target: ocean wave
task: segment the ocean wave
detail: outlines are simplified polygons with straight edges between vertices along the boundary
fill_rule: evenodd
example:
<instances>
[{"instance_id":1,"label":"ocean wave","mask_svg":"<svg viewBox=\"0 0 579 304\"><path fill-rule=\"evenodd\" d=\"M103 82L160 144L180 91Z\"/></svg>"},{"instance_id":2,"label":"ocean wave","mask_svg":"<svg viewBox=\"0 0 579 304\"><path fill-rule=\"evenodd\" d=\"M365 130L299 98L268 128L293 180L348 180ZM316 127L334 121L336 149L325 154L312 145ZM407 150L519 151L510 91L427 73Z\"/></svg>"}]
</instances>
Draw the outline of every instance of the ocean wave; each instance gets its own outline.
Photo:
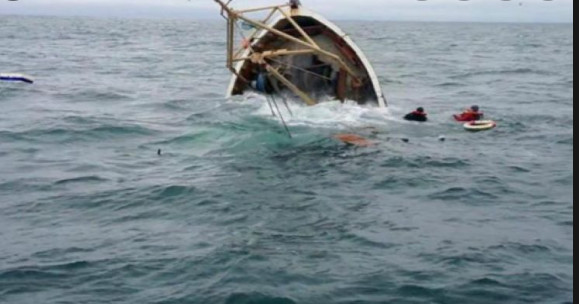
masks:
<instances>
[{"instance_id":1,"label":"ocean wave","mask_svg":"<svg viewBox=\"0 0 579 304\"><path fill-rule=\"evenodd\" d=\"M397 189L410 187L413 188L420 188L431 187L437 184L437 180L430 178L424 178L418 179L414 177L403 178L399 177L388 177L378 182L374 183L373 188L377 190L381 189L384 190L389 189L393 190Z\"/></svg>"},{"instance_id":2,"label":"ocean wave","mask_svg":"<svg viewBox=\"0 0 579 304\"><path fill-rule=\"evenodd\" d=\"M83 254L91 252L95 251L93 250L95 249L91 249L76 247L69 247L67 248L55 248L42 251L36 252L32 254L32 257L40 259L51 259L57 257L63 257L68 255L77 254Z\"/></svg>"},{"instance_id":3,"label":"ocean wave","mask_svg":"<svg viewBox=\"0 0 579 304\"><path fill-rule=\"evenodd\" d=\"M513 172L516 173L528 173L532 172L532 170L528 168L522 167L523 166L510 165L505 167L509 169Z\"/></svg>"},{"instance_id":4,"label":"ocean wave","mask_svg":"<svg viewBox=\"0 0 579 304\"><path fill-rule=\"evenodd\" d=\"M28 92L26 88L19 87L11 85L6 85L8 86L4 86L0 87L0 102L4 102L4 99L7 100L10 98L17 96L21 93L23 93Z\"/></svg>"},{"instance_id":5,"label":"ocean wave","mask_svg":"<svg viewBox=\"0 0 579 304\"><path fill-rule=\"evenodd\" d=\"M563 139L557 141L557 145L558 144L566 146L574 147L574 137L573 136Z\"/></svg>"},{"instance_id":6,"label":"ocean wave","mask_svg":"<svg viewBox=\"0 0 579 304\"><path fill-rule=\"evenodd\" d=\"M235 293L228 296L224 303L227 304L296 304L299 303L287 297L270 296L259 293Z\"/></svg>"},{"instance_id":7,"label":"ocean wave","mask_svg":"<svg viewBox=\"0 0 579 304\"><path fill-rule=\"evenodd\" d=\"M65 179L58 180L53 184L57 185L64 185L78 183L97 183L106 182L110 180L94 175L90 175L92 176L84 176Z\"/></svg>"},{"instance_id":8,"label":"ocean wave","mask_svg":"<svg viewBox=\"0 0 579 304\"><path fill-rule=\"evenodd\" d=\"M145 207L159 207L163 204L172 203L170 204L183 203L194 203L195 199L201 199L197 196L203 192L194 186L168 185L159 186L153 186L145 188L133 189L121 193L113 192L107 195L108 199L101 199L102 202L107 202L107 205L112 205L113 210L118 211L140 209L149 212ZM123 196L118 197L119 193ZM99 205L99 208L104 207Z\"/></svg>"},{"instance_id":9,"label":"ocean wave","mask_svg":"<svg viewBox=\"0 0 579 304\"><path fill-rule=\"evenodd\" d=\"M391 77L379 76L379 79L380 83L385 84L396 84L400 85L404 84L404 82L400 80L396 79L394 79Z\"/></svg>"},{"instance_id":10,"label":"ocean wave","mask_svg":"<svg viewBox=\"0 0 579 304\"><path fill-rule=\"evenodd\" d=\"M132 187L116 188L109 190L104 190L88 194L82 193L66 193L44 198L38 201L39 204L55 201L58 201L70 208L77 208L87 211L92 209L97 210L110 210L115 211L132 210L142 208L146 211L148 207L158 207L165 203L186 203L195 201L193 194L199 194L194 186L164 185L141 187ZM200 200L204 197L197 197L196 199Z\"/></svg>"},{"instance_id":11,"label":"ocean wave","mask_svg":"<svg viewBox=\"0 0 579 304\"><path fill-rule=\"evenodd\" d=\"M472 203L484 203L493 202L497 201L500 197L493 193L486 191L484 191L479 188L450 187L442 191L439 191L427 196L431 199L436 200L454 201L452 200L461 201Z\"/></svg>"},{"instance_id":12,"label":"ocean wave","mask_svg":"<svg viewBox=\"0 0 579 304\"><path fill-rule=\"evenodd\" d=\"M210 130L206 130L204 131L198 131L194 133L182 135L165 140L151 143L148 145L155 146L165 146L172 145L187 144L203 142L211 142L216 134Z\"/></svg>"},{"instance_id":13,"label":"ocean wave","mask_svg":"<svg viewBox=\"0 0 579 304\"><path fill-rule=\"evenodd\" d=\"M0 131L0 137L8 138L13 141L35 142L44 143L48 142L53 143L67 143L81 141L85 141L116 138L125 138L129 136L149 136L157 133L156 131L139 125L127 125L123 126L117 125L103 125L84 129L74 128L56 127L41 129L32 129L25 131L16 132L4 131Z\"/></svg>"},{"instance_id":14,"label":"ocean wave","mask_svg":"<svg viewBox=\"0 0 579 304\"><path fill-rule=\"evenodd\" d=\"M472 280L454 287L445 290L453 294L455 303L486 303L490 301L494 303L511 303L515 302L526 303L545 303L550 302L557 303L557 298L562 302L568 290L561 285L561 280L555 276L544 273L530 273L521 272L513 274L490 274L481 278Z\"/></svg>"},{"instance_id":15,"label":"ocean wave","mask_svg":"<svg viewBox=\"0 0 579 304\"><path fill-rule=\"evenodd\" d=\"M434 85L438 87L449 88L462 87L466 86L465 84L457 82L444 82Z\"/></svg>"},{"instance_id":16,"label":"ocean wave","mask_svg":"<svg viewBox=\"0 0 579 304\"><path fill-rule=\"evenodd\" d=\"M170 185L172 186L160 187L155 187L157 188L151 192L156 195L159 200L164 200L168 198L174 198L184 196L188 196L192 194L197 192L197 188L190 186L186 186Z\"/></svg>"},{"instance_id":17,"label":"ocean wave","mask_svg":"<svg viewBox=\"0 0 579 304\"><path fill-rule=\"evenodd\" d=\"M0 190L7 191L14 191L15 193L36 192L42 192L51 191L52 189L49 182L47 180L31 179L17 179L15 180L11 180L4 182L0 182Z\"/></svg>"},{"instance_id":18,"label":"ocean wave","mask_svg":"<svg viewBox=\"0 0 579 304\"><path fill-rule=\"evenodd\" d=\"M459 169L463 169L467 167L471 166L471 164L465 160L453 157L440 158L436 158L428 156L424 156L413 158L404 157L400 156L397 156L388 158L380 163L380 166L384 168L401 168L405 167L412 168L438 168Z\"/></svg>"},{"instance_id":19,"label":"ocean wave","mask_svg":"<svg viewBox=\"0 0 579 304\"><path fill-rule=\"evenodd\" d=\"M124 101L128 101L133 100L133 95L130 93L126 93L110 91L99 90L91 89L77 89L70 92L59 92L54 94L54 97L58 99L64 99L73 102L91 102Z\"/></svg>"},{"instance_id":20,"label":"ocean wave","mask_svg":"<svg viewBox=\"0 0 579 304\"><path fill-rule=\"evenodd\" d=\"M387 250L392 249L399 246L397 244L388 242L387 239L381 240L377 240L373 239L368 236L361 235L360 233L351 232L345 234L340 237L341 242L345 240L354 244L360 248L378 248L381 250Z\"/></svg>"},{"instance_id":21,"label":"ocean wave","mask_svg":"<svg viewBox=\"0 0 579 304\"><path fill-rule=\"evenodd\" d=\"M484 277L484 278L477 279L470 281L470 284L475 285L475 286L478 285L494 287L504 287L505 285L500 281L499 280L488 277Z\"/></svg>"},{"instance_id":22,"label":"ocean wave","mask_svg":"<svg viewBox=\"0 0 579 304\"><path fill-rule=\"evenodd\" d=\"M73 261L71 262L41 266L26 266L4 269L0 271L0 282L16 281L23 280L39 281L65 278L71 276L73 271L88 268L95 264L88 261Z\"/></svg>"},{"instance_id":23,"label":"ocean wave","mask_svg":"<svg viewBox=\"0 0 579 304\"><path fill-rule=\"evenodd\" d=\"M170 100L164 103L162 103L162 107L169 110L173 110L177 111L184 110L189 110L192 106L190 101L185 99L173 99L175 100Z\"/></svg>"},{"instance_id":24,"label":"ocean wave","mask_svg":"<svg viewBox=\"0 0 579 304\"><path fill-rule=\"evenodd\" d=\"M15 132L10 131L0 130L0 139L4 142L21 141L26 140L26 138L23 133Z\"/></svg>"},{"instance_id":25,"label":"ocean wave","mask_svg":"<svg viewBox=\"0 0 579 304\"><path fill-rule=\"evenodd\" d=\"M553 75L553 72L543 70L539 70L528 68L515 68L513 69L486 70L483 70L464 73L457 75L450 76L451 79L461 79L474 77L481 76L493 75L500 76L505 75L503 76L516 75L535 75L542 76Z\"/></svg>"},{"instance_id":26,"label":"ocean wave","mask_svg":"<svg viewBox=\"0 0 579 304\"><path fill-rule=\"evenodd\" d=\"M441 265L447 269L454 269L474 267L477 265L490 265L500 263L501 258L489 252L485 252L482 250L474 250L474 249L467 252L454 254L450 255L441 254L426 256L428 255L422 255L426 258L437 264Z\"/></svg>"},{"instance_id":27,"label":"ocean wave","mask_svg":"<svg viewBox=\"0 0 579 304\"><path fill-rule=\"evenodd\" d=\"M433 299L440 298L446 291L442 288L431 288L424 286L412 284L406 284L408 285L403 285L397 288L395 292L395 297L399 299L418 298L428 299Z\"/></svg>"},{"instance_id":28,"label":"ocean wave","mask_svg":"<svg viewBox=\"0 0 579 304\"><path fill-rule=\"evenodd\" d=\"M521 256L535 254L549 254L554 250L545 245L537 244L528 244L509 242L498 245L488 247L488 250L495 251L503 251L513 255Z\"/></svg>"}]
</instances>

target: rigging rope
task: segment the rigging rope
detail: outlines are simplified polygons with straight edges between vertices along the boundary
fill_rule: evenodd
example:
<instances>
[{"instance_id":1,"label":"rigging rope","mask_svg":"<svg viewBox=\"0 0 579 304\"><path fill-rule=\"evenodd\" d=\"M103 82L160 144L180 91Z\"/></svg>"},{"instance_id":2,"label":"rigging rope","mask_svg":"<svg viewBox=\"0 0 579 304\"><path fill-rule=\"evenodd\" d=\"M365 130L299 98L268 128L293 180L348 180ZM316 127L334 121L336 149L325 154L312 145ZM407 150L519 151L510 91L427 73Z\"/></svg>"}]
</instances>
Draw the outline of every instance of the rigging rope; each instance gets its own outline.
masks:
<instances>
[{"instance_id":1,"label":"rigging rope","mask_svg":"<svg viewBox=\"0 0 579 304\"><path fill-rule=\"evenodd\" d=\"M271 101L266 94L266 99L268 103L269 107L271 111L271 113L273 117L277 117L274 111L273 107L271 103Z\"/></svg>"},{"instance_id":2,"label":"rigging rope","mask_svg":"<svg viewBox=\"0 0 579 304\"><path fill-rule=\"evenodd\" d=\"M314 76L330 81L332 81L332 79L323 75L304 69L297 66L292 65L288 63L282 62L278 60L272 58L268 58L268 59L281 65L285 65L287 67L295 69ZM248 47L252 52L256 52L253 48L251 43L243 33L243 31L239 24L235 21L235 25L238 30L238 33L240 37L243 41L248 41Z\"/></svg>"},{"instance_id":3,"label":"rigging rope","mask_svg":"<svg viewBox=\"0 0 579 304\"><path fill-rule=\"evenodd\" d=\"M281 112L275 99L273 95L269 95L271 98L276 108L280 119L290 139L293 138L291 133L285 121Z\"/></svg>"},{"instance_id":4,"label":"rigging rope","mask_svg":"<svg viewBox=\"0 0 579 304\"><path fill-rule=\"evenodd\" d=\"M266 90L267 84L267 77L261 73L258 75L258 79L256 83L256 90L263 93L265 96L272 115L274 117L279 117L289 137L292 138L292 135L286 123L282 113L273 94L268 93L267 88ZM293 115L285 98L283 100L289 112ZM277 85L278 84L274 84L270 83L276 91ZM277 112L277 116L272 105L273 103Z\"/></svg>"},{"instance_id":5,"label":"rigging rope","mask_svg":"<svg viewBox=\"0 0 579 304\"><path fill-rule=\"evenodd\" d=\"M289 106L287 99L284 95L282 95L281 91L278 85L277 81L271 81L271 83L275 91L281 96L285 106L292 117L293 117L293 113L290 107Z\"/></svg>"},{"instance_id":6,"label":"rigging rope","mask_svg":"<svg viewBox=\"0 0 579 304\"><path fill-rule=\"evenodd\" d=\"M331 81L333 80L329 77L313 72L297 66L292 65L288 63L283 62L272 58L268 58L268 59L281 65L285 65L287 67L295 69L303 72L320 78L326 80Z\"/></svg>"}]
</instances>

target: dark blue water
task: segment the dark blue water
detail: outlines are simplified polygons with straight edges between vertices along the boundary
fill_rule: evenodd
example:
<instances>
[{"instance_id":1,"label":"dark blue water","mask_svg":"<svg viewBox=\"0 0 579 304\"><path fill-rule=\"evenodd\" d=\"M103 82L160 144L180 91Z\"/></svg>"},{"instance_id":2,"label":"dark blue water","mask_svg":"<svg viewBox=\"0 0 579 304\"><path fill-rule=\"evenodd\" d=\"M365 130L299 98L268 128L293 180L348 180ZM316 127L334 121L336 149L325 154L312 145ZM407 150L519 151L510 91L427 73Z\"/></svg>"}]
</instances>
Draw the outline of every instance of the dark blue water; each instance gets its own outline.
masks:
<instances>
[{"instance_id":1,"label":"dark blue water","mask_svg":"<svg viewBox=\"0 0 579 304\"><path fill-rule=\"evenodd\" d=\"M0 16L0 72L19 72L35 76L36 84L0 83L0 303L313 303L573 303L573 25L369 23L339 23L363 48L376 69L391 106L387 111L328 103L309 108L293 104L294 116L285 115L295 139L289 140L278 120L271 117L264 98L255 94L227 101L223 96L230 77L224 66L224 26L221 22L12 17ZM450 115L476 103L500 126L485 133L468 133L450 119ZM369 138L376 144L368 148L349 148L332 139L334 133L353 132ZM400 116L419 105L424 106L432 119L425 126L401 121Z\"/></svg>"}]
</instances>

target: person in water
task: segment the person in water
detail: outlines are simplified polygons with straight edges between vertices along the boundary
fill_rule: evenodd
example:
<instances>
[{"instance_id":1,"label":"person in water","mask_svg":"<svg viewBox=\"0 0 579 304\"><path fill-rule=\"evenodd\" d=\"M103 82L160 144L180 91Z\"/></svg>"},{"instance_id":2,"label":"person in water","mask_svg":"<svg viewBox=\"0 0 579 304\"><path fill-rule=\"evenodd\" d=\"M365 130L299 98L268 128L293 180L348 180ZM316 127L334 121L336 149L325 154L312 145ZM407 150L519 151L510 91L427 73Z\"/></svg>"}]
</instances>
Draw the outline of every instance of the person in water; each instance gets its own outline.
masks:
<instances>
[{"instance_id":1,"label":"person in water","mask_svg":"<svg viewBox=\"0 0 579 304\"><path fill-rule=\"evenodd\" d=\"M425 122L428 120L427 115L427 114L424 109L425 108L419 107L414 111L408 114L404 117L404 119L410 121Z\"/></svg>"},{"instance_id":2,"label":"person in water","mask_svg":"<svg viewBox=\"0 0 579 304\"><path fill-rule=\"evenodd\" d=\"M465 111L459 115L454 115L455 120L459 121L460 122L470 122L480 120L484 117L484 113L482 111L481 112L479 107L475 105Z\"/></svg>"}]
</instances>

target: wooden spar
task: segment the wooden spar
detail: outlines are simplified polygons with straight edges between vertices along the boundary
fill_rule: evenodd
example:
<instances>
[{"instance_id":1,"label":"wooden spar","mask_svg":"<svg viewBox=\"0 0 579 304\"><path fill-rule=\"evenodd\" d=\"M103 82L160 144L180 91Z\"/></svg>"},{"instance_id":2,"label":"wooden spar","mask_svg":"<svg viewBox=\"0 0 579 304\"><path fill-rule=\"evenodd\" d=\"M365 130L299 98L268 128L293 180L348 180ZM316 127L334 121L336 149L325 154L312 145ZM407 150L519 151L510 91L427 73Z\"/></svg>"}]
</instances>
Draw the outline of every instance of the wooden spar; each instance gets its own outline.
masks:
<instances>
[{"instance_id":1,"label":"wooden spar","mask_svg":"<svg viewBox=\"0 0 579 304\"><path fill-rule=\"evenodd\" d=\"M314 50L318 54L327 56L334 60L345 69L352 78L357 80L358 78L356 74L345 63L340 57L330 52L324 50L318 47L309 43L296 38L281 31L271 27L261 22L256 21L246 17L242 13L235 11L230 8L220 0L213 0L216 2L222 7L222 9L228 13L229 19L240 19L254 26L268 31L288 40ZM273 8L274 12L276 9L281 11L282 6L278 6ZM298 24L297 28L302 29Z\"/></svg>"},{"instance_id":2,"label":"wooden spar","mask_svg":"<svg viewBox=\"0 0 579 304\"><path fill-rule=\"evenodd\" d=\"M213 0L217 3L223 8L221 9L229 12L229 10L230 10L226 4L225 4L220 0Z\"/></svg>"},{"instance_id":3,"label":"wooden spar","mask_svg":"<svg viewBox=\"0 0 579 304\"><path fill-rule=\"evenodd\" d=\"M340 57L323 49L319 49L312 45L306 42L296 38L281 31L264 24L257 21L252 20L242 15L239 15L233 12L231 13L235 15L235 18L238 18L250 24L264 29L288 40L314 50L317 54L328 56L336 61L351 75L353 79L357 79L356 75L343 61Z\"/></svg>"},{"instance_id":4,"label":"wooden spar","mask_svg":"<svg viewBox=\"0 0 579 304\"><path fill-rule=\"evenodd\" d=\"M235 68L232 67L228 69L230 70L230 71L240 79L245 82L248 83L249 83L249 80L248 80L236 71Z\"/></svg>"},{"instance_id":5,"label":"wooden spar","mask_svg":"<svg viewBox=\"0 0 579 304\"><path fill-rule=\"evenodd\" d=\"M232 19L228 19L228 28L227 32L228 38L227 62L227 67L231 69L233 66L233 53L234 45L233 47L234 39L233 40L234 32L234 20Z\"/></svg>"},{"instance_id":6,"label":"wooden spar","mask_svg":"<svg viewBox=\"0 0 579 304\"><path fill-rule=\"evenodd\" d=\"M317 49L319 50L320 48L317 44L302 28L302 27L297 24L293 18L281 9L278 8L277 10L289 21L304 38L312 45Z\"/></svg>"},{"instance_id":7,"label":"wooden spar","mask_svg":"<svg viewBox=\"0 0 579 304\"><path fill-rule=\"evenodd\" d=\"M232 61L240 61L251 60L254 62L259 63L263 63L263 60L267 58L283 56L292 55L301 55L314 53L314 51L312 50L295 50L291 51L287 50L283 49L285 50L272 51L268 51L261 53L255 53L251 56L246 57L236 58Z\"/></svg>"},{"instance_id":8,"label":"wooden spar","mask_svg":"<svg viewBox=\"0 0 579 304\"><path fill-rule=\"evenodd\" d=\"M249 9L236 11L237 13L242 14L248 13L257 12L265 10L270 10L270 9L274 10L279 8L288 7L291 5L287 4L285 5L281 5L264 7Z\"/></svg>"},{"instance_id":9,"label":"wooden spar","mask_svg":"<svg viewBox=\"0 0 579 304\"><path fill-rule=\"evenodd\" d=\"M274 68L272 67L268 64L265 65L267 71L285 85L297 95L301 98L310 106L316 105L316 101L315 101L308 95L295 86L292 82L287 79L282 75Z\"/></svg>"},{"instance_id":10,"label":"wooden spar","mask_svg":"<svg viewBox=\"0 0 579 304\"><path fill-rule=\"evenodd\" d=\"M262 23L267 24L269 21L273 16L277 10L277 6L276 8L271 9L271 11L267 16ZM250 43L249 47L251 47L251 40L255 38L255 37L259 31L257 28L250 36L248 39L249 44ZM234 56L234 58L235 58L241 55L244 50L243 46L242 48L241 46Z\"/></svg>"}]
</instances>

